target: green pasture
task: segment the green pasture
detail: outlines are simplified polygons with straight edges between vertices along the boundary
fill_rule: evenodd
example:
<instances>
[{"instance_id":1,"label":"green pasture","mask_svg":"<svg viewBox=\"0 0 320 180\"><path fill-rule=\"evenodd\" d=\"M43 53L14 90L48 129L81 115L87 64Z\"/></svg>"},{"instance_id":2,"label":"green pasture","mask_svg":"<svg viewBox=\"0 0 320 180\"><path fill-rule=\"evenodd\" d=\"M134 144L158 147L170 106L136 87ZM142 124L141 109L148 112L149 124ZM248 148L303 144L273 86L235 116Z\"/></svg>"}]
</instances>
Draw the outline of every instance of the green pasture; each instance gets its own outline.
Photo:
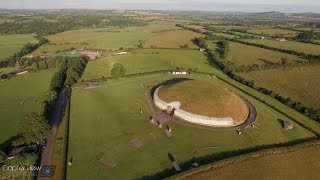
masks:
<instances>
[{"instance_id":1,"label":"green pasture","mask_svg":"<svg viewBox=\"0 0 320 180\"><path fill-rule=\"evenodd\" d=\"M304 60L296 56L283 53L265 49L247 45L242 44L234 42L230 42L230 52L227 57L226 59L229 61L233 62L237 65L244 65L261 64L259 65L266 63L276 63L281 61L281 58L287 58L289 62L298 61L304 61Z\"/></svg>"},{"instance_id":2,"label":"green pasture","mask_svg":"<svg viewBox=\"0 0 320 180\"><path fill-rule=\"evenodd\" d=\"M17 126L19 122L24 116L26 114L32 112L40 112L41 109L42 97L47 91L49 88L50 79L55 71L55 69L50 70L42 71L39 72L25 74L6 80L0 80L0 112L1 116L0 121L1 124L0 129L0 143L6 140L12 136L17 135Z\"/></svg>"},{"instance_id":3,"label":"green pasture","mask_svg":"<svg viewBox=\"0 0 320 180\"><path fill-rule=\"evenodd\" d=\"M309 54L319 55L320 53L320 45L311 44L307 43L298 42L290 41L285 41L283 42L275 40L265 39L246 39L242 41L244 41L258 44L262 44L268 46L286 50L292 50Z\"/></svg>"},{"instance_id":4,"label":"green pasture","mask_svg":"<svg viewBox=\"0 0 320 180\"><path fill-rule=\"evenodd\" d=\"M200 152L195 156L200 157L212 154L216 154L229 151L235 151L246 148L277 143L283 143L305 138L314 137L314 134L301 127L293 122L295 128L290 131L285 131L281 126L277 119L290 121L285 117L272 109L244 94L227 84L217 79L210 78L205 75L193 75L186 78L199 79L209 82L214 86L219 86L227 88L241 94L255 105L258 111L258 118L255 124L262 130L252 129L253 128L246 129L242 135L238 135L237 131L217 131L205 130L198 126L194 127L185 124L180 120L176 118L177 122L169 122L173 136L172 138L167 138L163 130L148 123L151 113L144 96L144 92L139 83L139 78L127 78L120 80L112 80L102 84L97 89L86 89L82 86L73 88L71 102L69 144L68 159L72 158L73 162L72 166L68 166L67 173L67 179L136 179L153 175L164 170L172 168L172 164L168 156L170 152L178 163L182 163L192 159L195 151L204 146L217 146L218 148ZM156 77L151 76L140 81L142 81L146 90L150 92L149 88L172 78L179 78L179 76L171 77L161 75ZM129 141L134 138L138 138L142 141L143 145L140 149L136 149L130 145ZM103 165L97 161L101 159L112 161L118 164L115 168L110 168ZM152 133L157 136L157 140L153 141L148 134ZM154 175L153 178L159 178L167 173ZM140 113L140 108L143 113Z\"/></svg>"},{"instance_id":5,"label":"green pasture","mask_svg":"<svg viewBox=\"0 0 320 180\"><path fill-rule=\"evenodd\" d=\"M110 72L114 63L119 63L123 65L126 69L126 74L133 74L163 70L175 70L176 67L188 69L189 68L193 69L197 68L199 71L208 72L212 72L212 67L209 65L207 60L203 53L198 50L180 49L136 49L126 55L123 55L107 57L97 60L89 62L85 71L81 79L87 80L110 76Z\"/></svg>"},{"instance_id":6,"label":"green pasture","mask_svg":"<svg viewBox=\"0 0 320 180\"><path fill-rule=\"evenodd\" d=\"M28 43L36 43L39 41L30 34L15 34L13 35L1 35L0 38L0 61L4 60L4 59L9 57L21 49L23 46L24 45Z\"/></svg>"},{"instance_id":7,"label":"green pasture","mask_svg":"<svg viewBox=\"0 0 320 180\"><path fill-rule=\"evenodd\" d=\"M252 28L254 29L249 29L248 31L249 33L260 34L264 34L272 36L277 35L283 35L292 37L298 34L297 33L296 31L283 29L277 28Z\"/></svg>"},{"instance_id":8,"label":"green pasture","mask_svg":"<svg viewBox=\"0 0 320 180\"><path fill-rule=\"evenodd\" d=\"M286 97L289 97L297 101L301 101L305 105L316 108L320 108L320 95L319 97L320 89L320 83L319 76L320 66L309 66L305 67L295 68L291 70L278 69L244 73L239 74L246 79L250 80L254 80L257 86L261 86L275 91Z\"/></svg>"}]
</instances>

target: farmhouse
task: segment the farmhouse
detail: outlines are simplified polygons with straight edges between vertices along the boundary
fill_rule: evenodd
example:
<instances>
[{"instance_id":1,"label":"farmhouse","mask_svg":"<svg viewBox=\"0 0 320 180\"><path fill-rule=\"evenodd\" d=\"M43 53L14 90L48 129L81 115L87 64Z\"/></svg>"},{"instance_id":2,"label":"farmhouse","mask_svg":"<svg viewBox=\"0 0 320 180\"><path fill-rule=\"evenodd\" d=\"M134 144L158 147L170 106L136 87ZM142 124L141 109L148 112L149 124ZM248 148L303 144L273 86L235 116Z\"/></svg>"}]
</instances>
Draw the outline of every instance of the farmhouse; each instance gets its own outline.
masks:
<instances>
[{"instance_id":1,"label":"farmhouse","mask_svg":"<svg viewBox=\"0 0 320 180\"><path fill-rule=\"evenodd\" d=\"M72 52L71 50L71 54L77 54L87 56L91 59L89 60L92 60L97 59L101 57L101 53L98 51L93 51L82 49L74 49Z\"/></svg>"}]
</instances>

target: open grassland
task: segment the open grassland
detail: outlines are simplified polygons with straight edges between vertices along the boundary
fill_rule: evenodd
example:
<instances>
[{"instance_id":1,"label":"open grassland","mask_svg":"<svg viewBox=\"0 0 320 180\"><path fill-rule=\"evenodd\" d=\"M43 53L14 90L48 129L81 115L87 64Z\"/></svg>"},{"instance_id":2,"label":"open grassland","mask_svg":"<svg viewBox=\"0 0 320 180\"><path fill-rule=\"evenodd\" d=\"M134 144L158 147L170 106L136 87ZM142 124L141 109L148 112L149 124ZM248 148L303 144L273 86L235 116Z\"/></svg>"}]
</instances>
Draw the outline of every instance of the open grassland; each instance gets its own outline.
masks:
<instances>
[{"instance_id":1,"label":"open grassland","mask_svg":"<svg viewBox=\"0 0 320 180\"><path fill-rule=\"evenodd\" d=\"M319 76L320 66L310 66L306 67L300 68L295 68L291 70L282 70L284 69L270 70L245 73L239 74L246 79L253 80L255 81L256 85L270 89L286 97L289 97L295 100L303 102L305 105L317 108L320 108L320 81Z\"/></svg>"},{"instance_id":2,"label":"open grassland","mask_svg":"<svg viewBox=\"0 0 320 180\"><path fill-rule=\"evenodd\" d=\"M71 48L97 49L106 51L111 50L116 50L121 47L126 48L133 48L138 46L140 40L145 41L155 35L164 31L182 29L175 26L174 27L175 23L171 22L163 21L154 21L146 26L131 27L123 28L118 28L112 27L108 28L104 28L84 29L67 31L65 32L52 35L45 37L50 40L50 43L44 45L31 54L36 55L51 55L56 53L60 51L66 51Z\"/></svg>"},{"instance_id":3,"label":"open grassland","mask_svg":"<svg viewBox=\"0 0 320 180\"><path fill-rule=\"evenodd\" d=\"M69 31L53 35L47 37L51 42L42 46L33 53L31 54L38 55L51 54L60 51L64 51L71 48L98 49L101 50L113 50L118 49L121 47L126 48L130 47L134 47L139 44L138 41L148 39L146 38L151 37L152 33L150 32L130 32L114 30L106 29L83 29L77 30Z\"/></svg>"},{"instance_id":4,"label":"open grassland","mask_svg":"<svg viewBox=\"0 0 320 180\"><path fill-rule=\"evenodd\" d=\"M300 60L298 61L302 61L304 60L300 58L295 56L283 53L269 50L252 46L242 44L233 42L230 42L230 52L226 59L230 61L235 63L237 65L248 65L257 64L272 63L276 63L281 61L281 58L287 58L289 62L291 61L295 61Z\"/></svg>"},{"instance_id":5,"label":"open grassland","mask_svg":"<svg viewBox=\"0 0 320 180\"><path fill-rule=\"evenodd\" d=\"M28 43L36 43L39 41L30 34L16 34L14 35L4 35L0 36L0 61L5 59L9 57L22 48L22 46Z\"/></svg>"},{"instance_id":6,"label":"open grassland","mask_svg":"<svg viewBox=\"0 0 320 180\"><path fill-rule=\"evenodd\" d=\"M275 154L271 154L233 163L228 165L210 170L202 171L198 173L188 174L182 177L176 179L188 179L192 180L209 179L218 179L216 180L232 179L235 177L240 180L253 179L275 179L279 180L286 179L319 179L320 177L319 173L320 165L320 145L312 146L291 151L287 153Z\"/></svg>"},{"instance_id":7,"label":"open grassland","mask_svg":"<svg viewBox=\"0 0 320 180\"><path fill-rule=\"evenodd\" d=\"M257 107L259 116L256 123L261 129L260 131L256 129L246 129L243 135L239 135L234 131L211 131L174 122L169 123L173 134L173 138L167 138L162 129L151 125L148 121L151 114L144 96L143 91L138 82L139 78L127 78L120 81L115 80L111 80L96 89L84 89L84 87L74 87L72 92L71 103L70 126L70 136L68 158L73 158L73 166L68 166L67 173L67 179L99 179L103 178L114 179L137 179L160 172L166 169L172 169L152 177L158 179L174 171L169 157L171 153L175 159L179 163L185 162L192 159L195 151L204 146L216 146L219 148L199 152L195 157L202 157L211 154L218 154L222 152L237 151L240 149L276 143L282 143L305 138L314 137L314 135L305 129L294 123L295 127L292 131L284 131L277 119L290 120L261 103L243 94L227 84L217 79L213 79L203 75L192 75L187 78L200 79L208 82L215 86L220 86L228 88L243 95ZM167 76L155 77L143 80L143 83L147 90L149 86L153 86L172 78ZM132 138L138 138L142 141L143 145L139 150L132 147L129 142ZM109 168L99 163L100 158L118 163L115 168ZM153 141L148 134L152 133L157 136L157 140ZM142 114L139 112L142 108ZM191 163L186 166L190 167Z\"/></svg>"},{"instance_id":8,"label":"open grassland","mask_svg":"<svg viewBox=\"0 0 320 180\"><path fill-rule=\"evenodd\" d=\"M17 128L19 121L23 118L25 114L32 112L39 112L41 109L41 98L47 91L49 87L50 80L52 76L56 69L51 70L42 71L34 73L29 73L6 80L0 81L0 112L1 116L0 121L1 124L0 129L0 143L12 136L16 135L18 133Z\"/></svg>"},{"instance_id":9,"label":"open grassland","mask_svg":"<svg viewBox=\"0 0 320 180\"><path fill-rule=\"evenodd\" d=\"M291 30L282 29L276 28L257 28L253 29L249 29L248 31L249 33L260 34L264 34L272 36L277 35L283 35L292 37L298 34L296 33L298 32Z\"/></svg>"},{"instance_id":10,"label":"open grassland","mask_svg":"<svg viewBox=\"0 0 320 180\"><path fill-rule=\"evenodd\" d=\"M303 28L293 28L297 30L310 31L320 32L320 28L310 28L307 27Z\"/></svg>"},{"instance_id":11,"label":"open grassland","mask_svg":"<svg viewBox=\"0 0 320 180\"><path fill-rule=\"evenodd\" d=\"M216 117L221 118L230 117L234 119L237 124L241 124L246 118L249 112L248 108L241 98L235 94L222 87L218 86L213 86L212 84L202 81L190 80L171 85L162 87L159 92L159 98L164 101L169 103L179 101L181 105L180 109L184 110L188 112L210 117Z\"/></svg>"},{"instance_id":12,"label":"open grassland","mask_svg":"<svg viewBox=\"0 0 320 180\"><path fill-rule=\"evenodd\" d=\"M108 57L93 61L89 62L85 71L81 79L87 80L99 78L103 77L109 77L112 67L114 63L119 63L123 65L126 69L126 74L133 74L163 70L173 70L177 67L182 67L186 69L190 68L193 69L197 68L200 71L208 72L212 72L212 67L208 63L206 58L203 53L198 50L176 49L136 49L126 55L114 56Z\"/></svg>"},{"instance_id":13,"label":"open grassland","mask_svg":"<svg viewBox=\"0 0 320 180\"><path fill-rule=\"evenodd\" d=\"M275 40L265 39L245 39L247 40L242 40L244 41L258 44L262 44L268 46L286 50L292 50L309 54L319 55L320 53L320 45L311 44L307 43L298 42L290 41L285 41L283 42Z\"/></svg>"},{"instance_id":14,"label":"open grassland","mask_svg":"<svg viewBox=\"0 0 320 180\"><path fill-rule=\"evenodd\" d=\"M202 34L193 32L188 30L176 30L172 31L165 31L158 34L154 36L146 41L144 47L152 47L171 48L179 48L186 44L190 47L188 48L197 48L197 46L193 44L194 43L190 40L193 39L193 38L203 36Z\"/></svg>"}]
</instances>

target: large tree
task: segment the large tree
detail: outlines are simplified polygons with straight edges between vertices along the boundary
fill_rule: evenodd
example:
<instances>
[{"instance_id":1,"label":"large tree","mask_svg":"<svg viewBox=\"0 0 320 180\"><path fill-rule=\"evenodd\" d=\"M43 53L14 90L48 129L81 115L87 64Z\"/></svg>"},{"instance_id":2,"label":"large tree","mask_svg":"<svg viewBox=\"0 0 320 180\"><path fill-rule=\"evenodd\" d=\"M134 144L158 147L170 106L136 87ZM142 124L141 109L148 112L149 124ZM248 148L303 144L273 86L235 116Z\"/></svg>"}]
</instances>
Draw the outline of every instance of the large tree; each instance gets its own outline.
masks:
<instances>
[{"instance_id":1,"label":"large tree","mask_svg":"<svg viewBox=\"0 0 320 180\"><path fill-rule=\"evenodd\" d=\"M111 76L117 78L123 77L125 75L126 71L124 66L119 63L115 63L113 66L113 69L111 71Z\"/></svg>"},{"instance_id":2,"label":"large tree","mask_svg":"<svg viewBox=\"0 0 320 180\"><path fill-rule=\"evenodd\" d=\"M48 136L50 131L50 127L48 122L44 116L36 113L30 113L25 116L22 120L19 125L19 131L22 137L22 138L17 141L13 144L18 145L35 143L40 144L42 140L46 139Z\"/></svg>"}]
</instances>

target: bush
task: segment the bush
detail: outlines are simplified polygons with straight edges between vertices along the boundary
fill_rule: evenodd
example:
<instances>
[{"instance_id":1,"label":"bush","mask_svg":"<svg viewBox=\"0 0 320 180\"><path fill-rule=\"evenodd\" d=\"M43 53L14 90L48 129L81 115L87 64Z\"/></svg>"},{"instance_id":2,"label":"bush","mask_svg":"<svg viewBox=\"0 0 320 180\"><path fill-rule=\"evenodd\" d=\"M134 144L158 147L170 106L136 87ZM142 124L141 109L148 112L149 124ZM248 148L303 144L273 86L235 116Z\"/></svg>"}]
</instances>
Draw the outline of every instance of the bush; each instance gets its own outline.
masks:
<instances>
[{"instance_id":1,"label":"bush","mask_svg":"<svg viewBox=\"0 0 320 180\"><path fill-rule=\"evenodd\" d=\"M113 69L111 71L111 76L115 78L119 78L124 76L126 72L125 68L119 63L116 63L113 65Z\"/></svg>"}]
</instances>

